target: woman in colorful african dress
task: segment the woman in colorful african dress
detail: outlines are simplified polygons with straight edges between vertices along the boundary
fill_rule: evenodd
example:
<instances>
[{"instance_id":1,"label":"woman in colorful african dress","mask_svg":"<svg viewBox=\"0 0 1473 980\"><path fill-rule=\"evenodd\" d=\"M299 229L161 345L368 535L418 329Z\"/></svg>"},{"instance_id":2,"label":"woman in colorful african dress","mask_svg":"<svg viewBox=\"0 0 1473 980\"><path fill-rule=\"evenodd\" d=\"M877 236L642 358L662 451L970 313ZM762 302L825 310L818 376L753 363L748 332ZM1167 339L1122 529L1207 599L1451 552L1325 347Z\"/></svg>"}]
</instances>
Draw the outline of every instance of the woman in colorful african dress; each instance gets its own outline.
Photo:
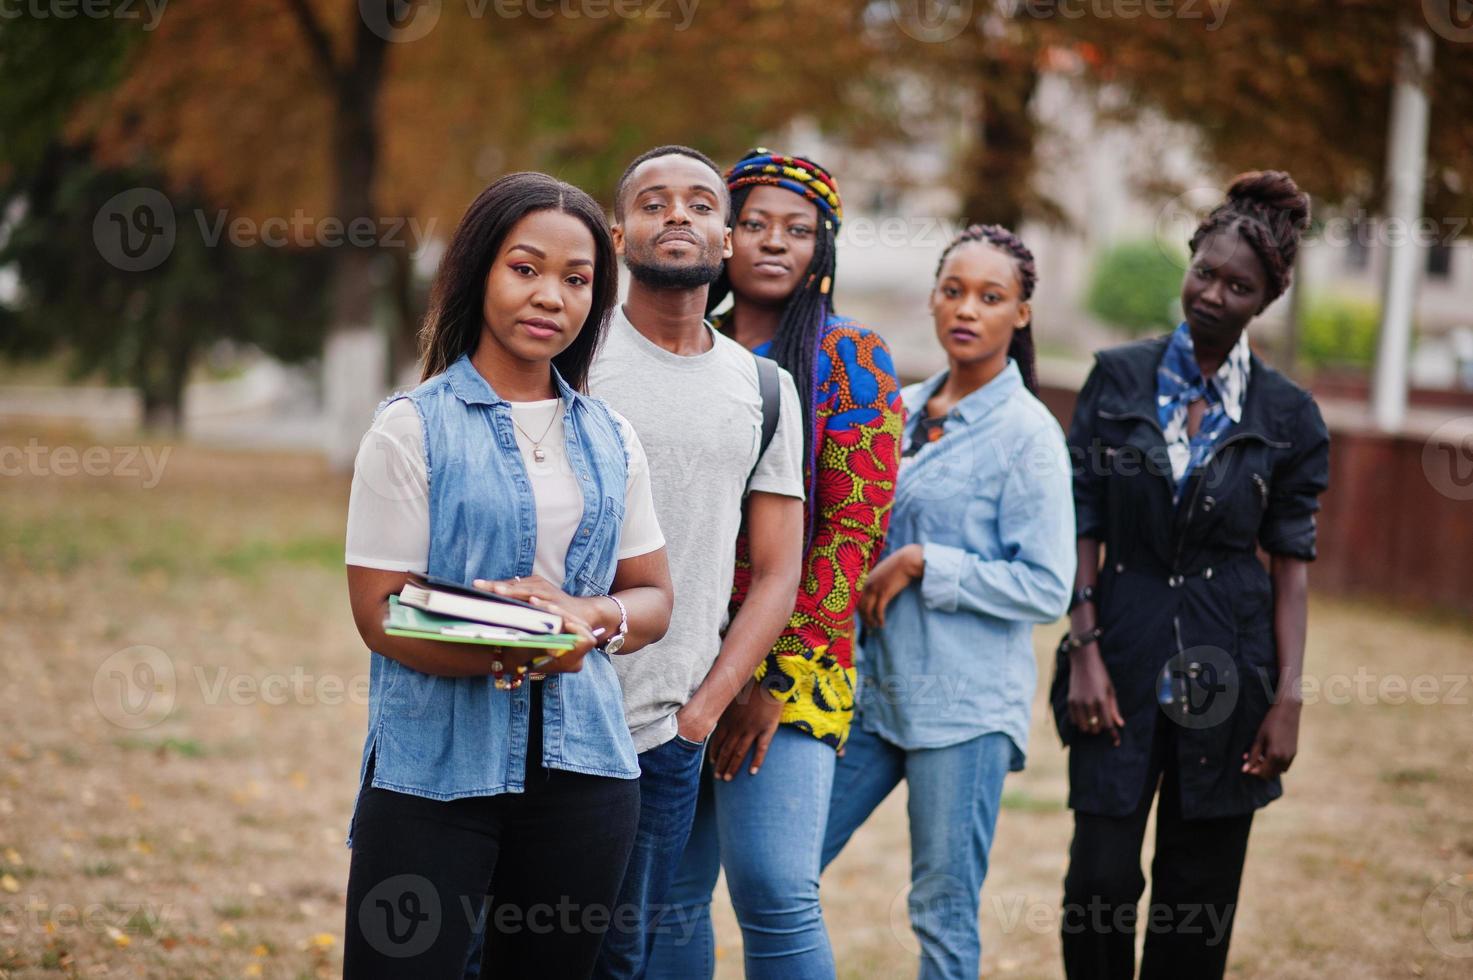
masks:
<instances>
[{"instance_id":1,"label":"woman in colorful african dress","mask_svg":"<svg viewBox=\"0 0 1473 980\"><path fill-rule=\"evenodd\" d=\"M743 934L747 978L833 978L835 967L819 903L820 858L837 752L847 742L854 702L853 625L859 590L882 545L894 494L902 419L899 387L887 347L874 331L834 313L832 298L842 205L833 176L812 160L754 149L729 171L734 252L707 300L712 311L730 294L733 306L716 320L717 327L761 356L772 357L797 379L805 421L806 537L804 572L790 623L743 692L726 711L712 739L712 779L706 781L663 927L659 927L648 976L690 980L714 973L714 945L708 907L722 867ZM732 612L740 606L750 580L746 535L739 538Z\"/></svg>"}]
</instances>

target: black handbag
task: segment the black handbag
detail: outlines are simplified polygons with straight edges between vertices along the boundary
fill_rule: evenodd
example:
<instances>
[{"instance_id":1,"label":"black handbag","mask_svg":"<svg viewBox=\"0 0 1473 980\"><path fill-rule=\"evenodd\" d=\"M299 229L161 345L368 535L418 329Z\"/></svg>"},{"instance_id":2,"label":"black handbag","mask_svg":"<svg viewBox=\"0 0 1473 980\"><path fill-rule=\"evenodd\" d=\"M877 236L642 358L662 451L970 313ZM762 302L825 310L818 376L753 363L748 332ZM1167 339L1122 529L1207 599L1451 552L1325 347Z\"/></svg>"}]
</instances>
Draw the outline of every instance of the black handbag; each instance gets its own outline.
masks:
<instances>
[{"instance_id":1,"label":"black handbag","mask_svg":"<svg viewBox=\"0 0 1473 980\"><path fill-rule=\"evenodd\" d=\"M1049 701L1055 723L1062 745L1066 747L1070 745L1077 730L1069 715L1068 704L1071 664L1069 654L1069 645L1070 633L1067 629L1056 650L1054 670L1049 692Z\"/></svg>"}]
</instances>

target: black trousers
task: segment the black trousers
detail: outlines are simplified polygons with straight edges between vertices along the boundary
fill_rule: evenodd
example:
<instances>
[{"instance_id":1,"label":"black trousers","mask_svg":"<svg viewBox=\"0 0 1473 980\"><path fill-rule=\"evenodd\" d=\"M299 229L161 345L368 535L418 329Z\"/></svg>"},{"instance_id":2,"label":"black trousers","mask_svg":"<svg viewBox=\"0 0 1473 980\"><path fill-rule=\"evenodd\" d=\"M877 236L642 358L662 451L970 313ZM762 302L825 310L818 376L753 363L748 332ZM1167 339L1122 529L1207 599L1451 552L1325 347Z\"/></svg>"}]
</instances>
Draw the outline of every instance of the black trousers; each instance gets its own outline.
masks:
<instances>
[{"instance_id":1,"label":"black trousers","mask_svg":"<svg viewBox=\"0 0 1473 980\"><path fill-rule=\"evenodd\" d=\"M541 756L541 690L533 690L526 787L524 793L441 801L365 786L357 804L347 900L344 958L344 978L413 978L459 980L465 971L473 924L483 920L488 936L480 976L577 978L590 976L623 879L638 820L640 782L546 769L536 762ZM494 876L498 892L489 906L486 898Z\"/></svg>"},{"instance_id":2,"label":"black trousers","mask_svg":"<svg viewBox=\"0 0 1473 980\"><path fill-rule=\"evenodd\" d=\"M1148 819L1159 780L1160 789L1151 899L1141 926L1146 929L1141 980L1215 980L1224 974L1253 814L1192 821L1182 817L1173 723L1159 718L1152 749L1150 774L1139 807L1126 817L1108 817L1075 811L1075 831L1065 883L1061 936L1065 971L1069 980L1129 980L1134 976L1136 928L1141 917L1137 905L1146 887L1139 859Z\"/></svg>"}]
</instances>

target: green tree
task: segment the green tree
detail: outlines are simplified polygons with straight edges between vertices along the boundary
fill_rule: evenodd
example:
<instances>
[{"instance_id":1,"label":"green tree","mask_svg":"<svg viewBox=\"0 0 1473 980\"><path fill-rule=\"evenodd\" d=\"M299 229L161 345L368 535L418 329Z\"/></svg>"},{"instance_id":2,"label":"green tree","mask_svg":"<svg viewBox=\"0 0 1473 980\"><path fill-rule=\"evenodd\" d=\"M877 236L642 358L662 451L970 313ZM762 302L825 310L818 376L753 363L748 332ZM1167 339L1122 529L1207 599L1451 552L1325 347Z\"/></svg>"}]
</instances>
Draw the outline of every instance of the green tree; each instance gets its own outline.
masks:
<instances>
[{"instance_id":1,"label":"green tree","mask_svg":"<svg viewBox=\"0 0 1473 980\"><path fill-rule=\"evenodd\" d=\"M1308 367L1317 369L1330 368L1344 368L1364 370L1374 362L1380 311L1377 302L1331 296L1314 296L1307 305L1300 333L1298 355Z\"/></svg>"},{"instance_id":2,"label":"green tree","mask_svg":"<svg viewBox=\"0 0 1473 980\"><path fill-rule=\"evenodd\" d=\"M18 271L22 295L12 307L0 307L0 351L19 358L64 351L77 375L100 373L113 382L131 385L140 393L146 427L180 429L184 387L196 359L216 340L229 339L251 344L285 361L299 361L319 352L327 307L318 285L326 270L321 252L298 252L259 245L240 247L223 238L213 243L196 231L202 216L210 213L201 200L179 194L139 200L140 189L159 186L160 174L140 169L100 169L91 162L86 149L52 146L29 172L0 187L0 211L14 210L21 215L7 227L0 262Z\"/></svg>"},{"instance_id":3,"label":"green tree","mask_svg":"<svg viewBox=\"0 0 1473 980\"><path fill-rule=\"evenodd\" d=\"M1122 243L1105 251L1096 262L1086 300L1086 308L1101 320L1135 334L1158 333L1170 330L1176 325L1182 276L1181 263L1165 255L1155 241Z\"/></svg>"}]
</instances>

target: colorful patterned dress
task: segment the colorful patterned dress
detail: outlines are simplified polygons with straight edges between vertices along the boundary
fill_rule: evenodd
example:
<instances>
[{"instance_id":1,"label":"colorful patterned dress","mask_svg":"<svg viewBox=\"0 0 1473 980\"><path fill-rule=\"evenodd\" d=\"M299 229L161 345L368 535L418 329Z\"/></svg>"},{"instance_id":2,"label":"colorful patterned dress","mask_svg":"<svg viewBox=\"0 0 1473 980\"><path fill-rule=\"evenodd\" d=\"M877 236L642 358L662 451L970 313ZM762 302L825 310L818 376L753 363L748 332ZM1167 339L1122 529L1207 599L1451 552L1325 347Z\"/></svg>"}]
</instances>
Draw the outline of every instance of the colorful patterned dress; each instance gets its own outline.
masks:
<instances>
[{"instance_id":1,"label":"colorful patterned dress","mask_svg":"<svg viewBox=\"0 0 1473 980\"><path fill-rule=\"evenodd\" d=\"M793 616L755 675L773 693L788 698L780 719L838 749L847 738L854 706L853 629L859 591L882 550L895 490L903 422L899 386L889 351L877 333L850 320L832 315L827 322L815 366L814 408L816 475L804 469L811 497L805 502L807 525L813 528ZM745 526L737 541L737 561L730 612L734 618L750 585L749 549ZM766 354L769 345L762 345L754 353Z\"/></svg>"}]
</instances>

